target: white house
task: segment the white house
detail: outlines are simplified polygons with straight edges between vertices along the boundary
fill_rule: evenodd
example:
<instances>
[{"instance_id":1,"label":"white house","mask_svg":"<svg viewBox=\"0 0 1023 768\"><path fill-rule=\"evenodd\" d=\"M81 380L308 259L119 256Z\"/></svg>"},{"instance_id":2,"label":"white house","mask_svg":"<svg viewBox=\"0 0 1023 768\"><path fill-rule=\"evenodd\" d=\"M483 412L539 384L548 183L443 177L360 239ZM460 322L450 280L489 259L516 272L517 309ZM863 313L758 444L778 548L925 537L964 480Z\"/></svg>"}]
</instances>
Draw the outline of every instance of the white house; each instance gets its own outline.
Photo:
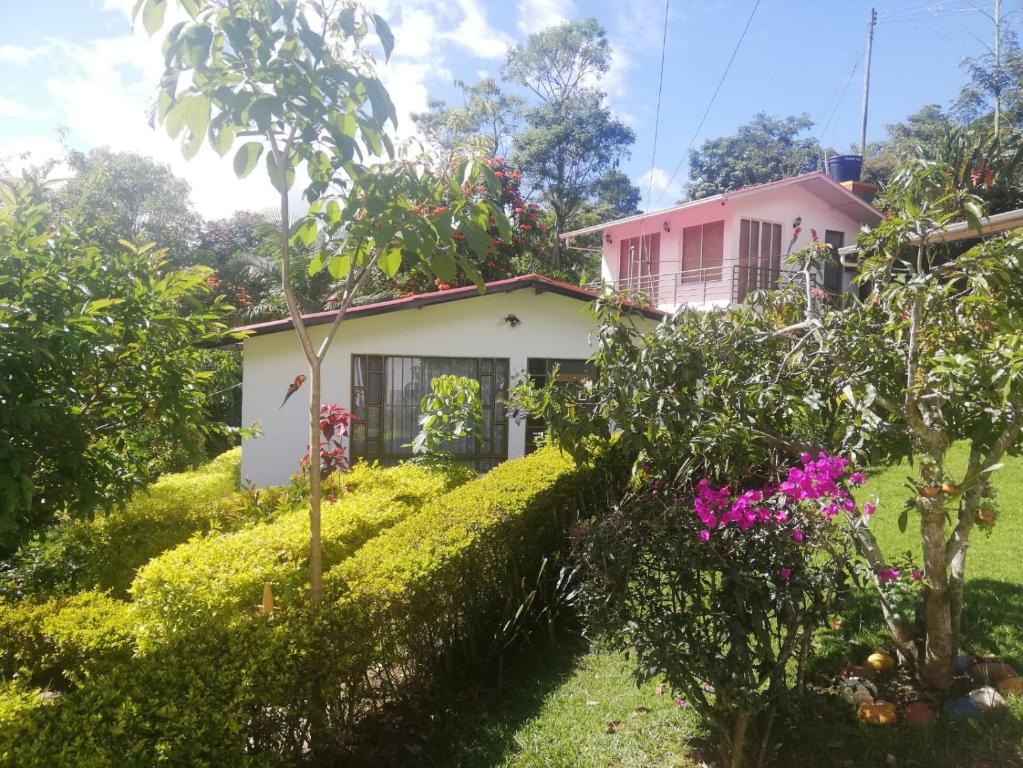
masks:
<instances>
[{"instance_id":1,"label":"white house","mask_svg":"<svg viewBox=\"0 0 1023 768\"><path fill-rule=\"evenodd\" d=\"M852 244L861 228L877 224L882 215L860 195L874 188L855 182L838 183L822 173L810 173L717 195L563 234L567 246L581 236L601 233L603 282L617 289L644 292L653 305L670 312L684 305L701 307L726 306L741 302L752 290L775 287L790 275L784 263L784 254L806 247L815 231L819 239L838 249ZM849 276L836 263L818 276L820 287L834 295L850 289Z\"/></svg>"},{"instance_id":2,"label":"white house","mask_svg":"<svg viewBox=\"0 0 1023 768\"><path fill-rule=\"evenodd\" d=\"M510 384L528 374L543 379L557 363L561 377L579 376L592 350L588 306L597 293L532 274L489 283L483 295L474 287L458 288L350 308L322 366L322 402L337 404L353 413L354 420L348 446L351 458L392 461L409 456L408 445L418 431L419 405L434 376L452 373L479 379L485 414L482 444L468 441L457 448L481 470L526 452L531 443L527 436L540 426L510 420L502 403ZM289 319L245 326L250 335L243 340L242 424L259 423L263 434L243 442L242 475L258 486L288 483L308 445L303 390L280 408L288 384L308 367ZM324 312L305 316L315 341L321 338L336 313ZM633 307L637 321L652 326L666 314L650 308Z\"/></svg>"}]
</instances>

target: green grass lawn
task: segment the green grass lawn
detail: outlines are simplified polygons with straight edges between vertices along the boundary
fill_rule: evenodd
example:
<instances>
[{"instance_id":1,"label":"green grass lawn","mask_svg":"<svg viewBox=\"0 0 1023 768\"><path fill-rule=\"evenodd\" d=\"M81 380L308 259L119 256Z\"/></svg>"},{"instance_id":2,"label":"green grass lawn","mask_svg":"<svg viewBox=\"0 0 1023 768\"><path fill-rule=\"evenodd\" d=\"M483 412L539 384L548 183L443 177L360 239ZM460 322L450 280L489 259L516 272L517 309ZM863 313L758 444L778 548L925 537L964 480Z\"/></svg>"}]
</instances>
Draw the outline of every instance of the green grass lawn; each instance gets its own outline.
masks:
<instances>
[{"instance_id":1,"label":"green grass lawn","mask_svg":"<svg viewBox=\"0 0 1023 768\"><path fill-rule=\"evenodd\" d=\"M454 704L439 720L421 751L417 748L414 764L429 768L594 768L614 765L622 768L689 767L699 765L693 754L703 737L693 713L679 708L668 691L659 696L656 684L634 685L631 662L621 655L590 648L538 660L523 658L503 689L479 693ZM923 728L866 726L857 721L850 706L832 700L792 714L779 736L783 745L775 765L796 768L816 766L868 767L893 765L926 768L997 768L1023 765L1023 703L1016 699L1009 708L974 721ZM968 561L968 583L963 625L965 651L976 654L993 653L1023 666L1023 460L1009 459L994 479L1002 512L992 532L975 531ZM868 594L847 612L842 628L817 638L812 674L825 683L839 667L887 644L875 603ZM912 514L906 533L900 533L896 520L909 491L903 486L909 467L894 467L871 478L862 495L878 495L882 504L870 525L887 553L912 551L919 557L918 535ZM952 451L952 468L959 473L966 461L964 451Z\"/></svg>"}]
</instances>

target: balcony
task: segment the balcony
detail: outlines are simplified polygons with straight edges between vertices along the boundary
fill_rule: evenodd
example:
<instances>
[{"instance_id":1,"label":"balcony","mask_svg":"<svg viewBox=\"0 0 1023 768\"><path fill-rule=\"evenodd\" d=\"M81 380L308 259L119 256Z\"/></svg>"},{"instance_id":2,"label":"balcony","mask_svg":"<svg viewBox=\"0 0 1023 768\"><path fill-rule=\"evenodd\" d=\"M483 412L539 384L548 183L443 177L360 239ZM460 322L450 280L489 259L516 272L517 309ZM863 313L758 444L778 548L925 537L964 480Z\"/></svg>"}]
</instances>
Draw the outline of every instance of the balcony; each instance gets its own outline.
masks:
<instances>
[{"instance_id":1,"label":"balcony","mask_svg":"<svg viewBox=\"0 0 1023 768\"><path fill-rule=\"evenodd\" d=\"M803 278L803 273L784 269L732 265L730 266L694 269L676 272L634 276L615 281L611 285L616 290L637 294L643 297L651 304L660 308L673 310L684 305L703 307L724 306L741 303L748 295L758 290L772 289ZM813 288L819 285L817 275L811 275ZM593 287L598 288L609 283L596 283Z\"/></svg>"}]
</instances>

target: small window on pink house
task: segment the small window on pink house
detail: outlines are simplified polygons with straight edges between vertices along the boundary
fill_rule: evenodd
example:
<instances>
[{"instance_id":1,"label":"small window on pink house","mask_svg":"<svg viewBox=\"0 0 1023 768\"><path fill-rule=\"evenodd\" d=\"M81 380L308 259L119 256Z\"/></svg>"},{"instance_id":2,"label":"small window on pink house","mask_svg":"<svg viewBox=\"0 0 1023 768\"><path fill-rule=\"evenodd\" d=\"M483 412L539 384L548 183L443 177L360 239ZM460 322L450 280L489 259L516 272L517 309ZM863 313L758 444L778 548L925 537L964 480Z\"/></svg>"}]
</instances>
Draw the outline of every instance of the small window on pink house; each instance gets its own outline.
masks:
<instances>
[{"instance_id":1,"label":"small window on pink house","mask_svg":"<svg viewBox=\"0 0 1023 768\"><path fill-rule=\"evenodd\" d=\"M723 220L683 228L682 260L680 282L709 282L722 280L724 229Z\"/></svg>"}]
</instances>

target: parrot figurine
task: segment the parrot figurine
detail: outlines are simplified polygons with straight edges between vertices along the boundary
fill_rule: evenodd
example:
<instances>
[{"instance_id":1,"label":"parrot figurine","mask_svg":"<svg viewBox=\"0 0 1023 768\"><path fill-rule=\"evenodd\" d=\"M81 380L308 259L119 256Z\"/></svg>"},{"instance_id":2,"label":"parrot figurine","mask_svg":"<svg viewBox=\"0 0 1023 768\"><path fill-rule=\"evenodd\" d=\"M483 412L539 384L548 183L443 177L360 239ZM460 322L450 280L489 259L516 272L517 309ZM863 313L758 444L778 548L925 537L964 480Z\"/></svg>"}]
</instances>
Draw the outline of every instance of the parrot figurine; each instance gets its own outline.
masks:
<instances>
[{"instance_id":1,"label":"parrot figurine","mask_svg":"<svg viewBox=\"0 0 1023 768\"><path fill-rule=\"evenodd\" d=\"M300 389L306 380L306 376L301 374L296 376L293 382L289 386L279 409L281 410L291 396Z\"/></svg>"}]
</instances>

